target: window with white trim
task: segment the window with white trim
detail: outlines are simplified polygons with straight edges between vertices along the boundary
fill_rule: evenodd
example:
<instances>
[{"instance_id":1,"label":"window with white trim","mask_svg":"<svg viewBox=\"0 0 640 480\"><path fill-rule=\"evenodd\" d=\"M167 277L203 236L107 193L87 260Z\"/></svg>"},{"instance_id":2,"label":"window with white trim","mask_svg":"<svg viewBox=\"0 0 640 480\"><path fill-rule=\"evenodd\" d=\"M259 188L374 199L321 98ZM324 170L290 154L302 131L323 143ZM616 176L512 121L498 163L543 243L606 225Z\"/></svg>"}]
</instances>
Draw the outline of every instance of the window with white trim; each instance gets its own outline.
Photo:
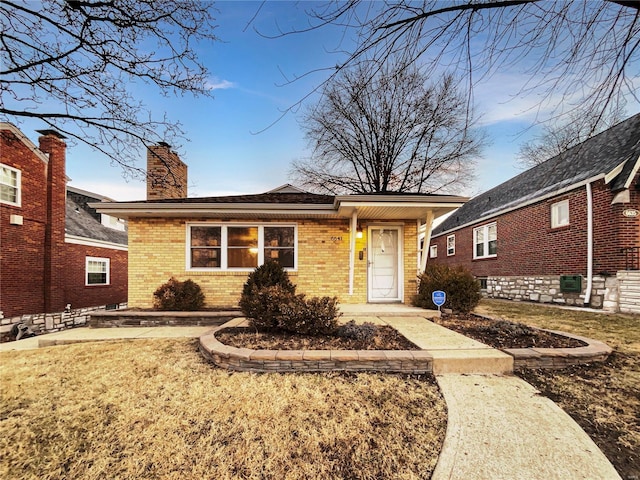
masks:
<instances>
[{"instance_id":1,"label":"window with white trim","mask_svg":"<svg viewBox=\"0 0 640 480\"><path fill-rule=\"evenodd\" d=\"M455 235L456 234L447 236L447 256L451 256L455 255Z\"/></svg>"},{"instance_id":2,"label":"window with white trim","mask_svg":"<svg viewBox=\"0 0 640 480\"><path fill-rule=\"evenodd\" d=\"M86 285L110 285L110 259L108 258L86 257Z\"/></svg>"},{"instance_id":3,"label":"window with white trim","mask_svg":"<svg viewBox=\"0 0 640 480\"><path fill-rule=\"evenodd\" d=\"M569 225L569 199L554 203L551 206L551 228L556 228L565 226Z\"/></svg>"},{"instance_id":4,"label":"window with white trim","mask_svg":"<svg viewBox=\"0 0 640 480\"><path fill-rule=\"evenodd\" d=\"M21 171L7 165L0 164L0 203L3 203L16 206L21 206Z\"/></svg>"},{"instance_id":5,"label":"window with white trim","mask_svg":"<svg viewBox=\"0 0 640 480\"><path fill-rule=\"evenodd\" d=\"M270 260L275 261L287 269L297 269L297 263L296 249L297 243L297 227L293 225L273 224L250 224L246 225L224 224L189 224L187 232L187 270L250 270Z\"/></svg>"},{"instance_id":6,"label":"window with white trim","mask_svg":"<svg viewBox=\"0 0 640 480\"><path fill-rule=\"evenodd\" d=\"M473 258L476 259L496 257L497 255L497 226L496 222L478 227L473 229L473 233L474 251Z\"/></svg>"},{"instance_id":7,"label":"window with white trim","mask_svg":"<svg viewBox=\"0 0 640 480\"><path fill-rule=\"evenodd\" d=\"M430 248L430 258L436 258L437 256L437 245L431 245Z\"/></svg>"}]
</instances>

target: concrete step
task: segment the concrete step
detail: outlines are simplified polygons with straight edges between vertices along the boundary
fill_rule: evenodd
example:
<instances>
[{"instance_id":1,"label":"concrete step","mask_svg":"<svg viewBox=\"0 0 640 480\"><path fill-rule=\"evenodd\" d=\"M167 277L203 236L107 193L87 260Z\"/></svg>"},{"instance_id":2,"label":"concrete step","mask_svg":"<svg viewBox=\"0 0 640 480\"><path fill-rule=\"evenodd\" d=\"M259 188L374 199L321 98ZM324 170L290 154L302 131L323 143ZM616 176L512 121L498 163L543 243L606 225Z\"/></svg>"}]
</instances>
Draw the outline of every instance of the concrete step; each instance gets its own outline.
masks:
<instances>
[{"instance_id":1,"label":"concrete step","mask_svg":"<svg viewBox=\"0 0 640 480\"><path fill-rule=\"evenodd\" d=\"M453 349L449 350L427 350L433 356L433 372L436 375L449 374L485 374L506 375L512 373L514 364L513 357L500 351L493 349Z\"/></svg>"}]
</instances>

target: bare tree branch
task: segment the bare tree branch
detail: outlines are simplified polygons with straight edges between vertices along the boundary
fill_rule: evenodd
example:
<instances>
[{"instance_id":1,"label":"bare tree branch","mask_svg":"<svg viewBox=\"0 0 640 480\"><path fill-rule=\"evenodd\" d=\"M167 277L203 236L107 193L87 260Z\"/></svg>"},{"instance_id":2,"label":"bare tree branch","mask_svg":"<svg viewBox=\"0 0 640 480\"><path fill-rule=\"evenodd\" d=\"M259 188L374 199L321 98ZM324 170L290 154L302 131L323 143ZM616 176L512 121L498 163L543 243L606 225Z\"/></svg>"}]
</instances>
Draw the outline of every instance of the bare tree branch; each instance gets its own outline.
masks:
<instances>
[{"instance_id":1,"label":"bare tree branch","mask_svg":"<svg viewBox=\"0 0 640 480\"><path fill-rule=\"evenodd\" d=\"M309 159L295 162L291 173L296 182L316 191L335 193L405 192L432 193L450 191L450 187L465 185L472 181L474 162L484 143L484 136L473 127L472 113L468 118L466 99L460 96L453 77L447 75L428 85L426 77L415 68L399 63L381 68L373 63L361 65L352 71L346 70L326 87L319 103L307 111L302 124L313 153Z\"/></svg>"},{"instance_id":2,"label":"bare tree branch","mask_svg":"<svg viewBox=\"0 0 640 480\"><path fill-rule=\"evenodd\" d=\"M0 93L0 115L4 119L18 123L21 118L39 118L48 126L105 154L129 173L135 175L142 171L136 165L141 147L162 141L175 145L185 138L179 122L168 120L162 112L152 112L129 90L129 85L142 83L155 87L160 95L186 94L210 97L211 93L207 86L208 71L198 58L193 46L198 42L216 42L212 3L195 0L150 0L68 1L46 0L35 2L24 0L5 0L0 5L0 43L2 47Z\"/></svg>"}]
</instances>

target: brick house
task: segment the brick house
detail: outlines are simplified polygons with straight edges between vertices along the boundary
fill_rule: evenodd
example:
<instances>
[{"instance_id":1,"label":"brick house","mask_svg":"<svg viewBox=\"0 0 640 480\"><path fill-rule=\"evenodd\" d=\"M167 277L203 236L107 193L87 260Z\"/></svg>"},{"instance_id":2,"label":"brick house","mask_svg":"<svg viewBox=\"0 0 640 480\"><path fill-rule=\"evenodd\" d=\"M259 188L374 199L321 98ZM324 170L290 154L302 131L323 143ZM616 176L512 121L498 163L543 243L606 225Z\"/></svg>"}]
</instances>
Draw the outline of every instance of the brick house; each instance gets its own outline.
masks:
<instances>
[{"instance_id":1,"label":"brick house","mask_svg":"<svg viewBox=\"0 0 640 480\"><path fill-rule=\"evenodd\" d=\"M613 311L640 312L640 272L638 262L640 242L640 113L602 133L470 200L435 229L429 243L429 261L451 265L463 265L479 278L485 294L491 297L596 307Z\"/></svg>"},{"instance_id":2,"label":"brick house","mask_svg":"<svg viewBox=\"0 0 640 480\"><path fill-rule=\"evenodd\" d=\"M99 212L128 220L129 244L129 307L152 307L154 290L173 276L180 280L192 279L203 288L207 306L228 307L236 306L248 273L268 259L276 260L285 267L299 291L310 296L337 296L342 303L389 302L409 302L416 289L416 274L418 270L418 226L461 206L467 199L457 196L406 194L328 196L308 193L288 185L261 194L199 198L186 198L186 166L180 163L167 145L161 144L149 150L147 170L167 182L148 182L148 201L92 204ZM165 166L173 161L171 179Z\"/></svg>"},{"instance_id":3,"label":"brick house","mask_svg":"<svg viewBox=\"0 0 640 480\"><path fill-rule=\"evenodd\" d=\"M52 130L40 130L39 147L32 143L20 130L10 123L0 123L0 319L33 314L62 312L69 303L72 309L123 303L127 301L127 235L125 222L97 213L88 203L109 200L105 197L67 186L67 179L65 171L66 147L63 136Z\"/></svg>"}]
</instances>

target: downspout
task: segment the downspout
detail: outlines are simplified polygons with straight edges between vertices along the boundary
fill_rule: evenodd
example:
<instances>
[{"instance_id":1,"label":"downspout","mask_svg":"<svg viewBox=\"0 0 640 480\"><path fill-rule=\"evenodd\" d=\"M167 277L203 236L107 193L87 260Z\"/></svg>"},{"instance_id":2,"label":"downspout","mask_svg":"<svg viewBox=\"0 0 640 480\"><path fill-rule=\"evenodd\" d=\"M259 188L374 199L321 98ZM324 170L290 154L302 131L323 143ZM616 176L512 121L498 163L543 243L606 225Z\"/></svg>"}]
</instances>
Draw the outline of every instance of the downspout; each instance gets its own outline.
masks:
<instances>
[{"instance_id":1,"label":"downspout","mask_svg":"<svg viewBox=\"0 0 640 480\"><path fill-rule=\"evenodd\" d=\"M357 211L355 208L352 213L351 219L350 238L350 252L349 275L349 295L353 295L354 287L354 280L355 258L356 237L357 231Z\"/></svg>"},{"instance_id":2,"label":"downspout","mask_svg":"<svg viewBox=\"0 0 640 480\"><path fill-rule=\"evenodd\" d=\"M587 205L587 282L584 301L584 305L589 305L592 292L593 268L593 203L591 183L586 183Z\"/></svg>"}]
</instances>

